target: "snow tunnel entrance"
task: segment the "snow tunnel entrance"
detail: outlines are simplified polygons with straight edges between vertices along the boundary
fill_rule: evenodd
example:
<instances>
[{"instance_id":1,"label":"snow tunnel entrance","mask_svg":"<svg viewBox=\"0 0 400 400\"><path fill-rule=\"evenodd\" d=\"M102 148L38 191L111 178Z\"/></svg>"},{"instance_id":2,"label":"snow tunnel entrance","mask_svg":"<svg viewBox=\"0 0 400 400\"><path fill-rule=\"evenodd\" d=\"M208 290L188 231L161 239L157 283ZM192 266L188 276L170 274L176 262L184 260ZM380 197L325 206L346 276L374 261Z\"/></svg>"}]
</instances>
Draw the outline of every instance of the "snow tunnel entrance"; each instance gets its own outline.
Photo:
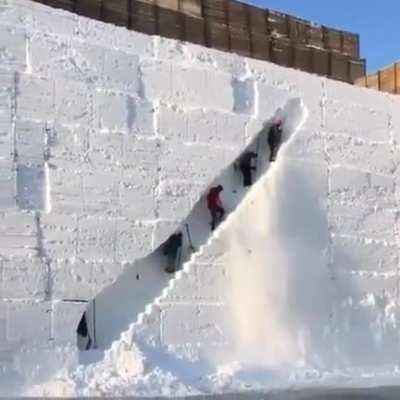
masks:
<instances>
[{"instance_id":1,"label":"snow tunnel entrance","mask_svg":"<svg viewBox=\"0 0 400 400\"><path fill-rule=\"evenodd\" d=\"M84 312L78 325L77 330L77 344L80 351L87 350L91 349L91 335L89 335L88 327L87 314L88 313Z\"/></svg>"},{"instance_id":2,"label":"snow tunnel entrance","mask_svg":"<svg viewBox=\"0 0 400 400\"><path fill-rule=\"evenodd\" d=\"M96 337L96 315L95 300L89 302L76 328L77 340L77 346L80 351L85 351L95 349L97 348Z\"/></svg>"},{"instance_id":3,"label":"snow tunnel entrance","mask_svg":"<svg viewBox=\"0 0 400 400\"><path fill-rule=\"evenodd\" d=\"M263 127L246 148L237 156L235 160L222 171L205 190L185 220L175 229L171 229L170 235L165 238L165 242L149 255L128 265L117 281L102 291L95 299L95 308L92 301L86 309L86 317L88 326L87 333L94 335L90 339L91 345L87 346L89 338L80 341L79 349L83 351L92 349L96 347L103 350L109 348L131 324L136 322L146 306L154 301L168 285L174 274L166 272L169 265L171 272L178 271L191 259L192 254L200 250L213 235L210 224L211 219L210 212L207 208L207 201L206 196L212 188L222 184L223 188L221 196L222 204L225 210L225 219L234 212L252 186L248 182L250 172L252 185L268 170L271 158L271 128L278 125L278 121L282 121L281 139L274 150L279 150L280 144L284 145L302 122L304 115L304 110L300 99L292 99L284 107L277 110L274 116L265 122ZM174 248L180 250L168 257L165 245L172 234L181 234L181 242ZM246 157L249 170L245 171ZM93 327L88 327L92 323Z\"/></svg>"}]
</instances>

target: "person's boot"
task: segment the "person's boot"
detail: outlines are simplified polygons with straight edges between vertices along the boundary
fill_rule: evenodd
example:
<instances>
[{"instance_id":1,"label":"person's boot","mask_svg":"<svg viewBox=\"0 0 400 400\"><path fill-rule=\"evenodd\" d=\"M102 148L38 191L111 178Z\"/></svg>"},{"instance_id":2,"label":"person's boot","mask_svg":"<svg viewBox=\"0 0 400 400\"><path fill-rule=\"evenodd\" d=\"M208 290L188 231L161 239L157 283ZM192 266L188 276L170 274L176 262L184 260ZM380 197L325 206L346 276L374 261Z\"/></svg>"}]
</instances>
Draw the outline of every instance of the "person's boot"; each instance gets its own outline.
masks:
<instances>
[{"instance_id":1,"label":"person's boot","mask_svg":"<svg viewBox=\"0 0 400 400\"><path fill-rule=\"evenodd\" d=\"M175 273L175 269L174 266L169 265L169 266L166 267L165 270L166 273L171 274Z\"/></svg>"},{"instance_id":2,"label":"person's boot","mask_svg":"<svg viewBox=\"0 0 400 400\"><path fill-rule=\"evenodd\" d=\"M276 156L275 149L272 149L271 151L270 158L270 162L274 162L276 158Z\"/></svg>"},{"instance_id":3,"label":"person's boot","mask_svg":"<svg viewBox=\"0 0 400 400\"><path fill-rule=\"evenodd\" d=\"M214 231L215 229L216 224L215 220L212 220L210 226L211 224L211 231Z\"/></svg>"}]
</instances>

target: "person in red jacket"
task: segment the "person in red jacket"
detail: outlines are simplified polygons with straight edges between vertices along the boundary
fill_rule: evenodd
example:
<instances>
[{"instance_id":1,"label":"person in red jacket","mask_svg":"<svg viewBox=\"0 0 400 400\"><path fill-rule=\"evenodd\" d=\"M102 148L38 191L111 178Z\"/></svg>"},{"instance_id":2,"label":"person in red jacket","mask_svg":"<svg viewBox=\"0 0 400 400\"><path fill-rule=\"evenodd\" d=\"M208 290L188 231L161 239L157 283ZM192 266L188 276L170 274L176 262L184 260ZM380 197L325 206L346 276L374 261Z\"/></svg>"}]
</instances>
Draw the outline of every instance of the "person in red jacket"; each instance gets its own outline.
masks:
<instances>
[{"instance_id":1,"label":"person in red jacket","mask_svg":"<svg viewBox=\"0 0 400 400\"><path fill-rule=\"evenodd\" d=\"M208 193L207 198L207 205L212 217L211 225L211 229L214 230L216 226L222 219L225 213L220 197L220 193L224 190L222 185L215 186L217 187L212 187Z\"/></svg>"}]
</instances>

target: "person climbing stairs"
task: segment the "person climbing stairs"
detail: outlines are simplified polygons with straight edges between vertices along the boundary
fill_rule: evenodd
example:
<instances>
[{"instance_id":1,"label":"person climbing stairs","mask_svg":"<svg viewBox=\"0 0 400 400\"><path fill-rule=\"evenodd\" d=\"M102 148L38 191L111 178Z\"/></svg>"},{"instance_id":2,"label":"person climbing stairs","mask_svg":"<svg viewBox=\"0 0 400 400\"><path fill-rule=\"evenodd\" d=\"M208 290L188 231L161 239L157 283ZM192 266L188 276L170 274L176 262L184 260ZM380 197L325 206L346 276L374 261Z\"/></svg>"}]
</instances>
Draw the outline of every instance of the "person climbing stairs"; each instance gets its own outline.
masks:
<instances>
[{"instance_id":1,"label":"person climbing stairs","mask_svg":"<svg viewBox=\"0 0 400 400\"><path fill-rule=\"evenodd\" d=\"M179 267L181 257L182 247L182 238L183 236L181 232L176 232L168 238L163 247L163 253L168 259L167 267L165 269L166 272L171 274L176 272Z\"/></svg>"},{"instance_id":2,"label":"person climbing stairs","mask_svg":"<svg viewBox=\"0 0 400 400\"><path fill-rule=\"evenodd\" d=\"M268 134L268 143L270 147L270 162L274 162L276 160L277 154L282 143L282 138L283 128L282 130L283 121L281 120L277 120L272 126L269 131Z\"/></svg>"},{"instance_id":3,"label":"person climbing stairs","mask_svg":"<svg viewBox=\"0 0 400 400\"><path fill-rule=\"evenodd\" d=\"M212 187L209 191L207 195L207 205L211 215L212 220L211 221L211 230L214 231L217 224L221 222L225 213L225 209L223 208L222 203L220 198L220 194L223 190L223 185L219 185L215 187Z\"/></svg>"},{"instance_id":4,"label":"person climbing stairs","mask_svg":"<svg viewBox=\"0 0 400 400\"><path fill-rule=\"evenodd\" d=\"M239 162L239 168L243 176L243 186L245 187L249 187L251 186L253 182L252 175L252 171L256 171L256 167L252 165L252 161L253 159L257 159L258 155L254 152L250 151L247 151L240 157Z\"/></svg>"}]
</instances>

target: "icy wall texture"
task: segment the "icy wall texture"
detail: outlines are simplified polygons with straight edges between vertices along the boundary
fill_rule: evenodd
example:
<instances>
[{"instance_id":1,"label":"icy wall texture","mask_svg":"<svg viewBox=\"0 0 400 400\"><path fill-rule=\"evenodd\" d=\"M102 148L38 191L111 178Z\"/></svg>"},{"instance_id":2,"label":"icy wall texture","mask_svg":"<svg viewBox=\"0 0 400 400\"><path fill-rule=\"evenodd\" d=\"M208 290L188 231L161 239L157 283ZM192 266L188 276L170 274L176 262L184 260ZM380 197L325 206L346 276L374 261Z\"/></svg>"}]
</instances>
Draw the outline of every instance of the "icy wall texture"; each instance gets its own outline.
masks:
<instances>
[{"instance_id":1,"label":"icy wall texture","mask_svg":"<svg viewBox=\"0 0 400 400\"><path fill-rule=\"evenodd\" d=\"M188 48L173 42L133 33L25 1L1 1L0 5L1 107L1 182L2 238L0 242L2 259L0 323L2 358L12 360L14 351L33 347L50 348L76 342L75 328L85 305L61 302L65 299L91 299L120 274L125 264L149 253L160 244L187 214L209 182L236 157L253 132L250 123L254 123L254 83L236 80L247 72L244 59L196 47ZM36 320L36 324L25 326L27 318ZM153 284L142 280L140 285Z\"/></svg>"},{"instance_id":2,"label":"icy wall texture","mask_svg":"<svg viewBox=\"0 0 400 400\"><path fill-rule=\"evenodd\" d=\"M48 349L75 342L75 328L83 305L64 303L63 299L90 299L117 278L126 263L145 255L158 246L188 213L210 181L236 157L265 121L291 98L302 98L310 116L285 153L287 161L306 169L320 188L329 222L329 267L337 279L356 280L386 306L398 307L398 179L400 122L399 99L262 62L195 46L143 35L57 11L22 0L0 0L0 160L1 256L0 349L2 362L12 361L15 350L25 347ZM225 278L212 251L209 259L205 258L191 278L192 286L184 287L180 296L171 296L159 310L160 322L156 335L166 345L175 343L181 318L197 323L192 315L204 315L206 325L211 327L213 315ZM338 257L341 249L352 252L357 261L355 270ZM342 306L349 314L363 299L355 298ZM180 334L182 343L190 342L183 325ZM196 340L204 340L200 324Z\"/></svg>"}]
</instances>

